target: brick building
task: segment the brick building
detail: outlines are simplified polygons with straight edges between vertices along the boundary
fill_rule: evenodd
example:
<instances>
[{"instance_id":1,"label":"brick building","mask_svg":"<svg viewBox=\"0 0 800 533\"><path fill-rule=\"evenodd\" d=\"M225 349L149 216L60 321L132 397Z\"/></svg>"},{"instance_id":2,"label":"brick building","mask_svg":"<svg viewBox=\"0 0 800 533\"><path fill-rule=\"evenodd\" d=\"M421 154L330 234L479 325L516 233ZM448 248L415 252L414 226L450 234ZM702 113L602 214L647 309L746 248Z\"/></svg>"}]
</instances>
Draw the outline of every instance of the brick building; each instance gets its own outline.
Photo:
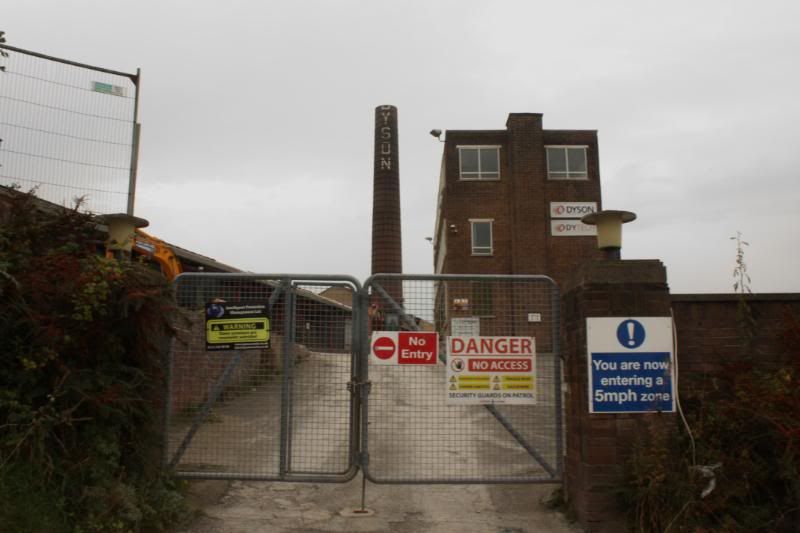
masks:
<instances>
[{"instance_id":1,"label":"brick building","mask_svg":"<svg viewBox=\"0 0 800 533\"><path fill-rule=\"evenodd\" d=\"M597 256L594 228L579 224L580 216L600 208L601 200L597 132L592 130L545 130L542 126L542 115L535 113L511 113L508 118L505 130L448 130L444 144L434 242L435 272L442 273L545 274L562 283L577 263Z\"/></svg>"},{"instance_id":2,"label":"brick building","mask_svg":"<svg viewBox=\"0 0 800 533\"><path fill-rule=\"evenodd\" d=\"M441 169L434 243L434 265L436 273L473 274L538 274L550 276L561 286L577 266L589 259L603 257L596 249L595 227L580 224L580 216L601 209L601 194L597 134L595 130L545 130L542 126L542 115L537 113L510 113L504 130L447 130ZM499 305L487 284L473 283L460 294L439 295L448 301L449 314L491 317Z\"/></svg>"}]
</instances>

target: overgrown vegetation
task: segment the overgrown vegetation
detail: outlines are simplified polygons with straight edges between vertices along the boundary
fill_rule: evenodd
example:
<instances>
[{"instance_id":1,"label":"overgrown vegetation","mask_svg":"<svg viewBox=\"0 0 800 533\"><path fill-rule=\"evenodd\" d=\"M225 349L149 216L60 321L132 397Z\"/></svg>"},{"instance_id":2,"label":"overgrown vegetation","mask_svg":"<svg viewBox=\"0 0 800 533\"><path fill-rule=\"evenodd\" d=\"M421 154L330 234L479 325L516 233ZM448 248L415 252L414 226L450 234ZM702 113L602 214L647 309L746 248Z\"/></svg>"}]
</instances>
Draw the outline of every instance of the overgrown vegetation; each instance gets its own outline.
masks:
<instances>
[{"instance_id":1,"label":"overgrown vegetation","mask_svg":"<svg viewBox=\"0 0 800 533\"><path fill-rule=\"evenodd\" d=\"M75 210L37 210L35 197L21 194L12 197L0 226L0 436L0 530L33 532L156 531L183 517L183 500L174 480L159 470L159 422L157 415L163 376L159 344L170 334L167 318L170 308L169 287L161 276L141 265L104 258L101 239L91 218Z\"/></svg>"},{"instance_id":2,"label":"overgrown vegetation","mask_svg":"<svg viewBox=\"0 0 800 533\"><path fill-rule=\"evenodd\" d=\"M689 391L683 391L681 402L693 439L679 419L677 426L638 443L630 463L630 492L623 496L631 511L631 528L637 531L735 531L794 532L800 530L800 321L787 310L781 329L784 357L781 364L765 365L752 350L756 322L747 303L749 284L742 246L746 245L739 234L737 241L737 264L734 274L736 284L734 288L741 296L738 315L741 353L726 354L721 373L708 380L695 382Z\"/></svg>"}]
</instances>

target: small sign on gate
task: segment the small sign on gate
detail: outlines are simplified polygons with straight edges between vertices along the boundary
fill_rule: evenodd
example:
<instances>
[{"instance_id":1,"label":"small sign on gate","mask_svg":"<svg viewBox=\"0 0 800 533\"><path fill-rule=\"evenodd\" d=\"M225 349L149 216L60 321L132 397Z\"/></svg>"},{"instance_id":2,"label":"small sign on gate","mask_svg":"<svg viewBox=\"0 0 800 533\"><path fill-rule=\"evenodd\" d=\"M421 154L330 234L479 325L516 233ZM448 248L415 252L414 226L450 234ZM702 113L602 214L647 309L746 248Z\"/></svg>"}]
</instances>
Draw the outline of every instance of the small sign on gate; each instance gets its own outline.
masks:
<instances>
[{"instance_id":1,"label":"small sign on gate","mask_svg":"<svg viewBox=\"0 0 800 533\"><path fill-rule=\"evenodd\" d=\"M382 365L436 365L438 358L438 332L383 331L377 331L372 333L371 363Z\"/></svg>"},{"instance_id":2,"label":"small sign on gate","mask_svg":"<svg viewBox=\"0 0 800 533\"><path fill-rule=\"evenodd\" d=\"M205 305L206 339L206 351L227 350L261 349L270 347L270 326L266 302L210 302Z\"/></svg>"},{"instance_id":3,"label":"small sign on gate","mask_svg":"<svg viewBox=\"0 0 800 533\"><path fill-rule=\"evenodd\" d=\"M534 337L474 336L453 336L447 338L447 402L457 404L536 404L535 371L535 341Z\"/></svg>"}]
</instances>

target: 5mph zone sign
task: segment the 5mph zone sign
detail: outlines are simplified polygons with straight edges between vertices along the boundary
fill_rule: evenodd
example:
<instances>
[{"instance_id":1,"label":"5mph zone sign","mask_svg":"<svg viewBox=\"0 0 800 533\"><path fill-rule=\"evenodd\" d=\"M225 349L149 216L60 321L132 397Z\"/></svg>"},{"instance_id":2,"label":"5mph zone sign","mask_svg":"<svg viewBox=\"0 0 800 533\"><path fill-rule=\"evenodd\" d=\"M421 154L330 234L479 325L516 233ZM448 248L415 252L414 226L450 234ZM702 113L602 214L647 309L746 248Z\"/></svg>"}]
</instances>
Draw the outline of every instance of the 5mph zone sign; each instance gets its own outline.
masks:
<instances>
[{"instance_id":1,"label":"5mph zone sign","mask_svg":"<svg viewBox=\"0 0 800 533\"><path fill-rule=\"evenodd\" d=\"M672 324L670 317L643 317L621 318L602 317L598 318L587 318L587 328L589 407L590 413L614 413L675 412Z\"/></svg>"},{"instance_id":2,"label":"5mph zone sign","mask_svg":"<svg viewBox=\"0 0 800 533\"><path fill-rule=\"evenodd\" d=\"M447 402L457 404L536 404L535 373L535 339L531 337L471 336L454 336L447 339Z\"/></svg>"},{"instance_id":3,"label":"5mph zone sign","mask_svg":"<svg viewBox=\"0 0 800 533\"><path fill-rule=\"evenodd\" d=\"M434 332L377 331L372 333L370 364L383 365L436 365L438 358L438 333Z\"/></svg>"}]
</instances>

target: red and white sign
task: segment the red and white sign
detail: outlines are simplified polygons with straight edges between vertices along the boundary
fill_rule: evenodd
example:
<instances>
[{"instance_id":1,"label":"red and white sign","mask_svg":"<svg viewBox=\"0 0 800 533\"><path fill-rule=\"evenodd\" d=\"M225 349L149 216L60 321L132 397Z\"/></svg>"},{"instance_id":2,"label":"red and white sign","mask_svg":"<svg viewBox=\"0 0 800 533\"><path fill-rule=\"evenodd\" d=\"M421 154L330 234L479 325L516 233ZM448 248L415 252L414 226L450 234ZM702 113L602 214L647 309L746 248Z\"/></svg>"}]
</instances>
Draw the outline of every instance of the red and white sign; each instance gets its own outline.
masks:
<instances>
[{"instance_id":1,"label":"red and white sign","mask_svg":"<svg viewBox=\"0 0 800 533\"><path fill-rule=\"evenodd\" d=\"M535 372L536 368L535 349L535 341L534 337L510 336L453 336L447 338L447 402L459 404L536 404Z\"/></svg>"},{"instance_id":2,"label":"red and white sign","mask_svg":"<svg viewBox=\"0 0 800 533\"><path fill-rule=\"evenodd\" d=\"M372 346L372 351L376 358L384 361L395 357L396 353L396 339L388 336L382 336L375 339Z\"/></svg>"},{"instance_id":3,"label":"red and white sign","mask_svg":"<svg viewBox=\"0 0 800 533\"><path fill-rule=\"evenodd\" d=\"M438 333L432 332L386 331L372 332L371 364L386 365L435 365L438 360Z\"/></svg>"},{"instance_id":4,"label":"red and white sign","mask_svg":"<svg viewBox=\"0 0 800 533\"><path fill-rule=\"evenodd\" d=\"M594 225L583 224L580 220L568 220L551 220L551 235L555 237L556 236L574 237L593 236L597 236L597 227Z\"/></svg>"},{"instance_id":5,"label":"red and white sign","mask_svg":"<svg viewBox=\"0 0 800 533\"><path fill-rule=\"evenodd\" d=\"M534 339L530 337L449 337L449 355L454 356L510 355L526 355L531 356L534 352Z\"/></svg>"},{"instance_id":6,"label":"red and white sign","mask_svg":"<svg viewBox=\"0 0 800 533\"><path fill-rule=\"evenodd\" d=\"M550 217L553 218L579 219L586 215L597 211L597 202L550 202Z\"/></svg>"}]
</instances>

